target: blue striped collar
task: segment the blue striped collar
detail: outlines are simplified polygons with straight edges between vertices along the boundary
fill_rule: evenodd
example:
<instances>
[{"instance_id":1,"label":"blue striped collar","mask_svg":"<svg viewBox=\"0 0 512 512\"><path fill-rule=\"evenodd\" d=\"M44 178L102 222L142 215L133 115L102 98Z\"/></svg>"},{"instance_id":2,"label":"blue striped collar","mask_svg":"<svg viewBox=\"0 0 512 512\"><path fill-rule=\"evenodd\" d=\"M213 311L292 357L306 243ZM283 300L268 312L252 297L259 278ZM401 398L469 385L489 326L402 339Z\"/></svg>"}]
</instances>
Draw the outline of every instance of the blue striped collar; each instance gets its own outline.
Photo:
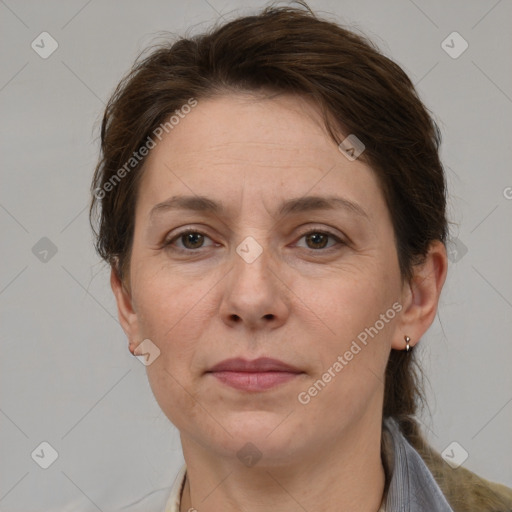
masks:
<instances>
[{"instance_id":1,"label":"blue striped collar","mask_svg":"<svg viewBox=\"0 0 512 512\"><path fill-rule=\"evenodd\" d=\"M384 421L383 435L391 436L389 444L393 452L388 454L388 462L392 467L392 474L385 504L385 511L396 512L421 512L425 511L434 512L453 512L445 497L425 463L419 454L406 439L400 430L396 420L387 417Z\"/></svg>"}]
</instances>

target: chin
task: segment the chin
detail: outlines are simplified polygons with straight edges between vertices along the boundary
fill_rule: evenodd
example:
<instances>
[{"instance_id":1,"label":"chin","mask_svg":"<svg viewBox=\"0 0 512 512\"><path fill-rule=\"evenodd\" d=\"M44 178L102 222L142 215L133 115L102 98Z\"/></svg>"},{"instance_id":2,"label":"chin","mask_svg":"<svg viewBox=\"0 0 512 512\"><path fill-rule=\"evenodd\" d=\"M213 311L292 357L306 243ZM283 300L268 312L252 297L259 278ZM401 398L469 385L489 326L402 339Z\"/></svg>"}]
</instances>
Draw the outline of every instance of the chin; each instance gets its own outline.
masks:
<instances>
[{"instance_id":1,"label":"chin","mask_svg":"<svg viewBox=\"0 0 512 512\"><path fill-rule=\"evenodd\" d=\"M262 411L250 411L242 412L238 411L231 416L227 413L223 417L222 426L217 429L218 437L214 439L203 440L202 444L210 449L221 452L223 456L232 456L234 452L238 457L243 459L245 455L255 458L260 457L270 466L292 461L294 451L299 458L301 451L311 445L308 441L293 428L289 418L285 419L289 411L285 414Z\"/></svg>"}]
</instances>

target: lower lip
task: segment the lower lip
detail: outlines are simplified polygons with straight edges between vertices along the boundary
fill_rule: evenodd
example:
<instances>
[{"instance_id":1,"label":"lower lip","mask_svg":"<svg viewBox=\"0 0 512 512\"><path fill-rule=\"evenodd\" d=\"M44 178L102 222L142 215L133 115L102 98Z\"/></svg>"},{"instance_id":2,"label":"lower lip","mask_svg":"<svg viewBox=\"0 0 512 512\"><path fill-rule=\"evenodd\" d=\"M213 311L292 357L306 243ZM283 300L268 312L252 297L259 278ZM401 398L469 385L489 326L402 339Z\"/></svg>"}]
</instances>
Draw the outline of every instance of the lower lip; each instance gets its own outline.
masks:
<instances>
[{"instance_id":1,"label":"lower lip","mask_svg":"<svg viewBox=\"0 0 512 512\"><path fill-rule=\"evenodd\" d=\"M283 383L287 382L300 375L299 373L281 372L245 372L223 371L211 372L212 375L222 382L234 388L247 391L262 391L273 387Z\"/></svg>"}]
</instances>

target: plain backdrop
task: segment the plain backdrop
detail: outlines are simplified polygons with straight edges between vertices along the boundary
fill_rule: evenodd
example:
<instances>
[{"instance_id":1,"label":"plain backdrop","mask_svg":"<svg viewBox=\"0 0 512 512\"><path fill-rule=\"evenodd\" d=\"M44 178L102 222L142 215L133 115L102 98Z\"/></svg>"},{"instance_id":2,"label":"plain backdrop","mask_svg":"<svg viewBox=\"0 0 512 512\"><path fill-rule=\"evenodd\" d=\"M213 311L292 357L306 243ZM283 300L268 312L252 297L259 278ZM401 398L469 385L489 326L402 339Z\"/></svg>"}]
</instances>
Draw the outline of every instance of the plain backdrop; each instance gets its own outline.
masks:
<instances>
[{"instance_id":1,"label":"plain backdrop","mask_svg":"<svg viewBox=\"0 0 512 512\"><path fill-rule=\"evenodd\" d=\"M91 0L45 1L0 0L1 64L0 68L1 158L0 221L2 233L0 280L1 335L0 410L0 511L161 511L176 473L183 462L178 432L161 411L150 390L144 366L129 354L125 336L118 322L107 269L94 252L88 220L89 187L98 152L99 122L107 99L138 53L164 31L179 35L201 32L222 16L225 20L257 10L265 2L216 0L120 2ZM443 132L442 158L448 175L451 230L450 269L436 320L418 347L427 378L430 410L421 416L427 437L440 452L454 442L469 454L463 465L484 477L512 486L512 337L512 271L510 266L512 202L511 146L512 124L512 5L511 1L311 0L309 5L320 14L366 34L408 73ZM53 464L44 470L41 452ZM57 43L57 48L50 56L41 57Z\"/></svg>"}]
</instances>

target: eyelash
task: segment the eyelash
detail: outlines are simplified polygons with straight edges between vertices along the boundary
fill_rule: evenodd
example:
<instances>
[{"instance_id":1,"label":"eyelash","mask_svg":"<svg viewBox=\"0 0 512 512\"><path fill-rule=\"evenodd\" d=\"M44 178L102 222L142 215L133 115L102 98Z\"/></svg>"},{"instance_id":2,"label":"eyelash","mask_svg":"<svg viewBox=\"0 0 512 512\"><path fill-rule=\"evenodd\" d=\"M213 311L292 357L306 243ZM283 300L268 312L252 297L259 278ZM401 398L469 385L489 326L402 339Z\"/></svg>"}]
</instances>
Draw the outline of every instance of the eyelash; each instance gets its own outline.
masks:
<instances>
[{"instance_id":1,"label":"eyelash","mask_svg":"<svg viewBox=\"0 0 512 512\"><path fill-rule=\"evenodd\" d=\"M170 239L163 242L161 248L177 252L186 253L200 252L203 247L196 249L186 249L174 247L172 245L175 241L188 234L198 234L208 238L210 238L207 234L191 227L176 234ZM312 229L301 234L299 240L308 235L315 234L321 234L332 238L336 241L338 245L348 245L336 235L329 231ZM330 252L330 250L336 249L336 244L330 247L317 249L304 248L307 250L314 252Z\"/></svg>"}]
</instances>

